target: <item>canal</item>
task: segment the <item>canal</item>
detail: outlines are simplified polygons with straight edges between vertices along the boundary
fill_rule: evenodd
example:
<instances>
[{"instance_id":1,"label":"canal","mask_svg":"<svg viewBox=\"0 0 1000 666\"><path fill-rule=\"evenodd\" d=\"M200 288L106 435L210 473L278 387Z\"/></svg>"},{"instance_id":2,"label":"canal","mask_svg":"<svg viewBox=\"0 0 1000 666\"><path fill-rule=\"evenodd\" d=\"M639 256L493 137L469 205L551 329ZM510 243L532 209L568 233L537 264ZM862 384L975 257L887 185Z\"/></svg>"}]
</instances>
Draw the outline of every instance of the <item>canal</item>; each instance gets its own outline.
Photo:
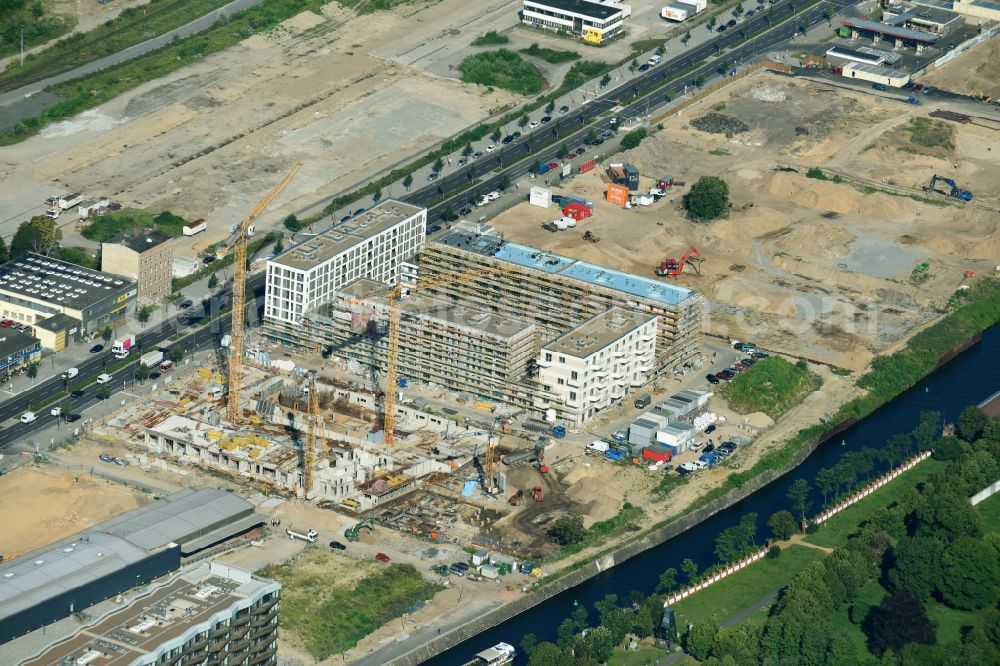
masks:
<instances>
[{"instance_id":1,"label":"canal","mask_svg":"<svg viewBox=\"0 0 1000 666\"><path fill-rule=\"evenodd\" d=\"M785 494L793 483L802 477L812 484L818 469L834 465L845 452L880 446L893 434L912 431L922 411L940 411L947 421L954 422L966 406L978 403L1000 389L1000 328L998 324L984 333L981 342L962 353L892 402L819 447L798 467L776 481L691 529L612 568L424 662L432 666L464 665L476 652L503 641L517 646L526 633L534 633L540 641L555 641L557 626L574 610L574 601L586 607L594 618L592 605L609 593L623 596L635 589L647 595L654 591L661 573L668 567L678 567L684 558L692 558L702 570L716 563L713 544L720 531L737 523L742 515L752 512L758 513L759 541L766 537L766 520L775 511L791 508ZM822 497L814 490L813 511L821 505Z\"/></svg>"}]
</instances>

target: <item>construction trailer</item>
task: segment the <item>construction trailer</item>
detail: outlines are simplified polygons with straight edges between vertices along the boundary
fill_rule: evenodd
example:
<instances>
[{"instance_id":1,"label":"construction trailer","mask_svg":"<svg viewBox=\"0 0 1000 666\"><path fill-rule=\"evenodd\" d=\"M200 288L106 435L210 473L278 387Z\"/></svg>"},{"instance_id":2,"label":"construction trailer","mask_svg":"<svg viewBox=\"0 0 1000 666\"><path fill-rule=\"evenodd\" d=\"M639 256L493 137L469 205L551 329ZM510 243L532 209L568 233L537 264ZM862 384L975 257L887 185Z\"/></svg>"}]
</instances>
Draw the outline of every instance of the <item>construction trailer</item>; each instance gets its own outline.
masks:
<instances>
[{"instance_id":1,"label":"construction trailer","mask_svg":"<svg viewBox=\"0 0 1000 666\"><path fill-rule=\"evenodd\" d=\"M552 190L548 188L539 186L533 186L530 191L529 198L529 204L543 208L549 208L552 203Z\"/></svg>"},{"instance_id":2,"label":"construction trailer","mask_svg":"<svg viewBox=\"0 0 1000 666\"><path fill-rule=\"evenodd\" d=\"M853 62L836 69L835 72L846 78L851 78L896 88L902 88L910 82L911 78L909 73L865 63Z\"/></svg>"},{"instance_id":3,"label":"construction trailer","mask_svg":"<svg viewBox=\"0 0 1000 666\"><path fill-rule=\"evenodd\" d=\"M686 0L683 2L674 2L664 7L661 11L660 15L662 19L678 22L682 22L706 9L707 5L707 0Z\"/></svg>"},{"instance_id":4,"label":"construction trailer","mask_svg":"<svg viewBox=\"0 0 1000 666\"><path fill-rule=\"evenodd\" d=\"M629 190L627 186L613 183L608 185L606 196L607 202L621 206L625 206L629 201Z\"/></svg>"},{"instance_id":5,"label":"construction trailer","mask_svg":"<svg viewBox=\"0 0 1000 666\"><path fill-rule=\"evenodd\" d=\"M637 190L639 187L639 172L635 165L619 163L611 163L607 170L607 174L613 183L619 184L627 186L631 190Z\"/></svg>"}]
</instances>

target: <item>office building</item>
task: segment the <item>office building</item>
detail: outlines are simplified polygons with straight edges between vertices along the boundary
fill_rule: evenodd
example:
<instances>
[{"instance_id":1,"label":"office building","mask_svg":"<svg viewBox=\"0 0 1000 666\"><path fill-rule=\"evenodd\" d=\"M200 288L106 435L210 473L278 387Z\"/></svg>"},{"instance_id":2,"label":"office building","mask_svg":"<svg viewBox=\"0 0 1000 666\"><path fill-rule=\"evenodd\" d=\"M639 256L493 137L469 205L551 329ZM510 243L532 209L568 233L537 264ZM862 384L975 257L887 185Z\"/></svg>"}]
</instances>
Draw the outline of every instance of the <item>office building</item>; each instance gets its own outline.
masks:
<instances>
[{"instance_id":1,"label":"office building","mask_svg":"<svg viewBox=\"0 0 1000 666\"><path fill-rule=\"evenodd\" d=\"M50 641L43 649L20 662L24 666L74 665L79 666L188 666L208 664L231 666L269 666L276 664L281 585L275 581L256 576L249 571L217 561L210 561L192 567L180 576L154 581L149 592L121 602L106 602L107 612L82 624L75 619L68 620L69 627L53 627ZM0 645L0 654L16 655L16 651Z\"/></svg>"},{"instance_id":2,"label":"office building","mask_svg":"<svg viewBox=\"0 0 1000 666\"><path fill-rule=\"evenodd\" d=\"M537 405L541 410L555 409L558 422L574 425L580 425L625 396L629 391L646 383L653 368L656 333L656 316L613 307L597 315L569 332L542 346L538 378L546 395L538 396Z\"/></svg>"},{"instance_id":3,"label":"office building","mask_svg":"<svg viewBox=\"0 0 1000 666\"><path fill-rule=\"evenodd\" d=\"M631 15L631 6L606 0L524 0L520 16L522 22L536 28L565 33L580 37L587 42L595 44L604 43L622 33L625 19Z\"/></svg>"},{"instance_id":4,"label":"office building","mask_svg":"<svg viewBox=\"0 0 1000 666\"><path fill-rule=\"evenodd\" d=\"M103 271L126 276L136 281L138 286L138 302L139 306L152 305L162 305L165 297L172 293L172 284L173 246L170 236L157 229L137 229L128 231L111 242L104 242L101 246L101 267Z\"/></svg>"},{"instance_id":5,"label":"office building","mask_svg":"<svg viewBox=\"0 0 1000 666\"><path fill-rule=\"evenodd\" d=\"M110 324L134 312L138 290L136 282L124 276L93 270L41 255L30 253L22 257L8 261L0 267L0 315L18 325L34 328L41 322L61 315L41 338L43 347L58 350L75 339L98 332Z\"/></svg>"},{"instance_id":6,"label":"office building","mask_svg":"<svg viewBox=\"0 0 1000 666\"><path fill-rule=\"evenodd\" d=\"M421 249L426 233L426 210L394 200L388 200L357 216L295 246L268 261L267 266L264 318L265 336L276 342L292 346L301 345L300 325L305 314L331 301L335 293L356 280L369 279L391 286L403 279L407 262Z\"/></svg>"},{"instance_id":7,"label":"office building","mask_svg":"<svg viewBox=\"0 0 1000 666\"><path fill-rule=\"evenodd\" d=\"M0 382L5 382L13 375L23 370L31 363L39 361L41 357L41 344L39 340L30 335L9 327L0 329Z\"/></svg>"}]
</instances>

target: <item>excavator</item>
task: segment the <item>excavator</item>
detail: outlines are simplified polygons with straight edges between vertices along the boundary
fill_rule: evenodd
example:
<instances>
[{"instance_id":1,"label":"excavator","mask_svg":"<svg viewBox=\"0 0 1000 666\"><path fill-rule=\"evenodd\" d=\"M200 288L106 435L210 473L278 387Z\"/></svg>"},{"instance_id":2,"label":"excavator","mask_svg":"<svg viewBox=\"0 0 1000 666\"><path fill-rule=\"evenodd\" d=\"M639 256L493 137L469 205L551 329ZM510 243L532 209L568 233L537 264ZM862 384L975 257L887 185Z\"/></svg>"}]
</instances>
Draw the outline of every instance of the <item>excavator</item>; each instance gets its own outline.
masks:
<instances>
[{"instance_id":1,"label":"excavator","mask_svg":"<svg viewBox=\"0 0 1000 666\"><path fill-rule=\"evenodd\" d=\"M973 195L970 191L964 190L958 187L953 179L940 176L936 174L932 176L929 186L924 187L924 192L938 192L936 186L939 181L943 183L951 188L947 196L965 201L973 201Z\"/></svg>"},{"instance_id":2,"label":"excavator","mask_svg":"<svg viewBox=\"0 0 1000 666\"><path fill-rule=\"evenodd\" d=\"M655 271L658 276L677 277L682 273L686 264L690 264L697 275L700 275L700 269L698 263L701 259L699 251L693 246L678 260L670 257L656 266Z\"/></svg>"},{"instance_id":3,"label":"excavator","mask_svg":"<svg viewBox=\"0 0 1000 666\"><path fill-rule=\"evenodd\" d=\"M375 524L371 518L368 518L346 529L344 535L348 541L353 542L359 541L360 529L365 528L372 532Z\"/></svg>"}]
</instances>

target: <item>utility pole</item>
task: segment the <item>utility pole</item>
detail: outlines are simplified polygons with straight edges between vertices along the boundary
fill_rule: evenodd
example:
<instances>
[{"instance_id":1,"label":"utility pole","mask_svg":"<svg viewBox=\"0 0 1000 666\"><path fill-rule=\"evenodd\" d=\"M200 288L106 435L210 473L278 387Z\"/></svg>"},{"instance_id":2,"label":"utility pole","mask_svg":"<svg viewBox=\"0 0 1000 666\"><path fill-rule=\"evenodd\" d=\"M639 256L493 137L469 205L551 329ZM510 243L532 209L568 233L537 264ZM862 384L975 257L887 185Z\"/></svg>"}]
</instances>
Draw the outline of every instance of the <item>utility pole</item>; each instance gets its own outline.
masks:
<instances>
[{"instance_id":1,"label":"utility pole","mask_svg":"<svg viewBox=\"0 0 1000 666\"><path fill-rule=\"evenodd\" d=\"M23 67L24 59L24 47L23 30L23 26L21 27L20 42L20 66Z\"/></svg>"}]
</instances>

